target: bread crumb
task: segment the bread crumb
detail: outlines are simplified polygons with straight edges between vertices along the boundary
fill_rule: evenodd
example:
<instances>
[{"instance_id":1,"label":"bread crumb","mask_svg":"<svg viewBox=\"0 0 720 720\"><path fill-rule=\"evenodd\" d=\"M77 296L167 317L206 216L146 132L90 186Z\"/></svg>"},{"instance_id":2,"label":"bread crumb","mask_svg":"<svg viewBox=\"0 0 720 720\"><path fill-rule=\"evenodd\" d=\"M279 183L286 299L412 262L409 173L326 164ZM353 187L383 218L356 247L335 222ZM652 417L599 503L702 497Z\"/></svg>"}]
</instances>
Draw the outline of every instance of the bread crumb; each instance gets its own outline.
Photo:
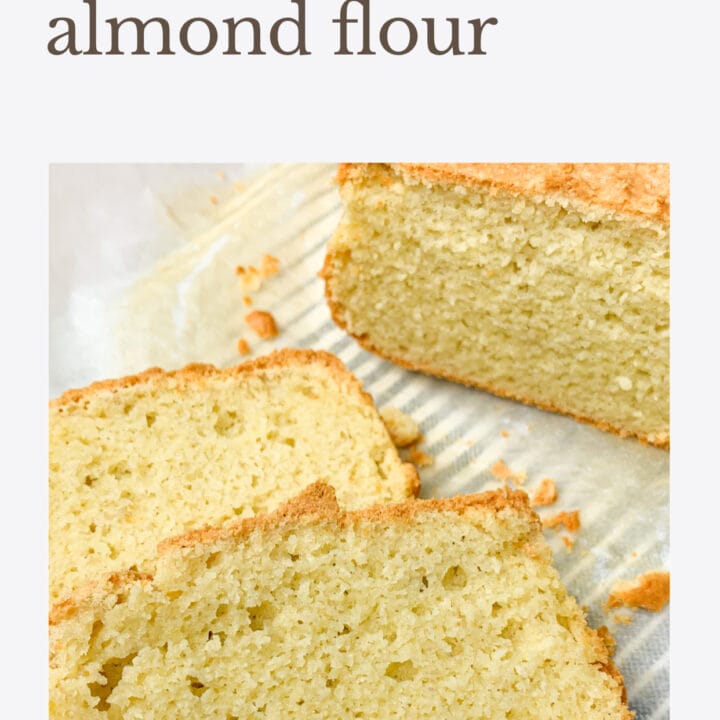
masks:
<instances>
[{"instance_id":1,"label":"bread crumb","mask_svg":"<svg viewBox=\"0 0 720 720\"><path fill-rule=\"evenodd\" d=\"M241 192L245 190L246 188L246 184L240 181L236 181L233 185L234 189L237 191Z\"/></svg>"},{"instance_id":2,"label":"bread crumb","mask_svg":"<svg viewBox=\"0 0 720 720\"><path fill-rule=\"evenodd\" d=\"M554 479L546 478L541 481L539 486L532 497L531 504L534 506L545 506L553 504L557 499L557 489Z\"/></svg>"},{"instance_id":3,"label":"bread crumb","mask_svg":"<svg viewBox=\"0 0 720 720\"><path fill-rule=\"evenodd\" d=\"M222 170L217 170L216 173L216 177L221 181L225 181L226 179L226 175L224 171Z\"/></svg>"},{"instance_id":4,"label":"bread crumb","mask_svg":"<svg viewBox=\"0 0 720 720\"><path fill-rule=\"evenodd\" d=\"M277 336L278 332L275 320L271 313L265 311L257 310L245 315L245 320L249 327L262 339L271 339Z\"/></svg>"},{"instance_id":5,"label":"bread crumb","mask_svg":"<svg viewBox=\"0 0 720 720\"><path fill-rule=\"evenodd\" d=\"M413 463L419 468L426 467L434 464L434 458L429 454L420 450L418 446L424 441L423 435L419 433L414 441L407 446L400 448L400 454L403 461Z\"/></svg>"},{"instance_id":6,"label":"bread crumb","mask_svg":"<svg viewBox=\"0 0 720 720\"><path fill-rule=\"evenodd\" d=\"M499 480L505 482L509 481L518 486L523 485L527 478L527 472L518 472L512 471L502 459L499 459L490 469L491 474Z\"/></svg>"},{"instance_id":7,"label":"bread crumb","mask_svg":"<svg viewBox=\"0 0 720 720\"><path fill-rule=\"evenodd\" d=\"M430 455L420 450L416 447L412 447L409 456L410 461L420 468L429 466L433 464L434 458Z\"/></svg>"},{"instance_id":8,"label":"bread crumb","mask_svg":"<svg viewBox=\"0 0 720 720\"><path fill-rule=\"evenodd\" d=\"M238 352L242 355L246 355L250 353L250 348L248 342L244 338L240 338L237 344L237 348Z\"/></svg>"},{"instance_id":9,"label":"bread crumb","mask_svg":"<svg viewBox=\"0 0 720 720\"><path fill-rule=\"evenodd\" d=\"M279 262L277 258L270 255L264 255L261 260L260 267L260 272L264 279L272 276L278 273L279 269Z\"/></svg>"},{"instance_id":10,"label":"bread crumb","mask_svg":"<svg viewBox=\"0 0 720 720\"><path fill-rule=\"evenodd\" d=\"M215 195L210 195L210 200L211 204L216 205L218 204L218 197Z\"/></svg>"},{"instance_id":11,"label":"bread crumb","mask_svg":"<svg viewBox=\"0 0 720 720\"><path fill-rule=\"evenodd\" d=\"M269 255L263 255L259 264L259 269L251 264L247 268L241 265L237 266L235 271L241 278L245 292L252 292L259 289L263 281L279 272L279 261L276 257Z\"/></svg>"},{"instance_id":12,"label":"bread crumb","mask_svg":"<svg viewBox=\"0 0 720 720\"><path fill-rule=\"evenodd\" d=\"M572 551L575 542L571 537L564 535L560 537L562 541L565 545L568 553Z\"/></svg>"},{"instance_id":13,"label":"bread crumb","mask_svg":"<svg viewBox=\"0 0 720 720\"><path fill-rule=\"evenodd\" d=\"M580 529L579 509L568 512L563 511L554 515L543 518L542 522L543 528L558 528L562 525L569 531L574 532Z\"/></svg>"},{"instance_id":14,"label":"bread crumb","mask_svg":"<svg viewBox=\"0 0 720 720\"><path fill-rule=\"evenodd\" d=\"M244 295L246 296L243 296L243 303L247 306L251 306L252 304L252 300L248 295Z\"/></svg>"},{"instance_id":15,"label":"bread crumb","mask_svg":"<svg viewBox=\"0 0 720 720\"><path fill-rule=\"evenodd\" d=\"M633 618L632 614L616 613L612 618L615 623L624 625L628 625L632 622L634 618Z\"/></svg>"},{"instance_id":16,"label":"bread crumb","mask_svg":"<svg viewBox=\"0 0 720 720\"><path fill-rule=\"evenodd\" d=\"M263 279L261 274L257 268L250 264L247 268L240 266L236 267L236 272L241 278L243 288L246 293L258 290Z\"/></svg>"},{"instance_id":17,"label":"bread crumb","mask_svg":"<svg viewBox=\"0 0 720 720\"><path fill-rule=\"evenodd\" d=\"M509 436L509 432L506 430L501 430L500 432L500 436L504 438L508 438Z\"/></svg>"},{"instance_id":18,"label":"bread crumb","mask_svg":"<svg viewBox=\"0 0 720 720\"><path fill-rule=\"evenodd\" d=\"M614 638L607 627L604 625L597 628L596 632L598 637L607 649L609 656L614 654L616 647L616 642ZM583 611L587 613L587 610Z\"/></svg>"},{"instance_id":19,"label":"bread crumb","mask_svg":"<svg viewBox=\"0 0 720 720\"><path fill-rule=\"evenodd\" d=\"M420 431L418 425L411 417L394 407L388 406L380 409L380 415L391 437L393 443L399 448L406 447L419 441L420 437Z\"/></svg>"},{"instance_id":20,"label":"bread crumb","mask_svg":"<svg viewBox=\"0 0 720 720\"><path fill-rule=\"evenodd\" d=\"M669 571L654 571L645 573L631 580L622 580L615 583L607 600L606 609L624 606L631 608L639 608L655 612L662 610L669 601L670 589L670 582Z\"/></svg>"}]
</instances>

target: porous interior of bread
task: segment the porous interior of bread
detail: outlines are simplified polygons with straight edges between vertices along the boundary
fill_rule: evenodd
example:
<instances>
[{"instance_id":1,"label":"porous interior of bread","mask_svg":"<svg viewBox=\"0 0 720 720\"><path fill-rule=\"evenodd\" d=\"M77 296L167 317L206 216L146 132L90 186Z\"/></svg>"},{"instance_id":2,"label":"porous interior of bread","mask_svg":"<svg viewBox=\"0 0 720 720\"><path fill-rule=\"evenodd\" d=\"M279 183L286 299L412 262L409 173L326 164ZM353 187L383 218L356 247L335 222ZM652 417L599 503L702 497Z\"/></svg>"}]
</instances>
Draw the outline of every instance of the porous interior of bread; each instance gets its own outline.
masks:
<instances>
[{"instance_id":1,"label":"porous interior of bread","mask_svg":"<svg viewBox=\"0 0 720 720\"><path fill-rule=\"evenodd\" d=\"M527 401L557 409L663 445L667 443L669 424L669 248L667 227L660 222L638 216L622 215L557 197L534 197L446 182L428 183L384 165L371 165L342 185L345 213L330 246L326 270L328 296L337 319L368 346L386 356L415 367Z\"/></svg>"},{"instance_id":2,"label":"porous interior of bread","mask_svg":"<svg viewBox=\"0 0 720 720\"><path fill-rule=\"evenodd\" d=\"M208 523L213 525L273 509L311 483L323 478L335 484L341 505L353 509L378 502L402 500L412 495L417 477L413 469L401 461L370 398L360 392L359 383L346 371L318 362L301 362L232 376L217 374L155 375L130 386L94 390L52 407L50 417L49 543L50 591L55 600L102 573L136 566L142 570L147 559L154 557L158 541Z\"/></svg>"},{"instance_id":3,"label":"porous interior of bread","mask_svg":"<svg viewBox=\"0 0 720 720\"><path fill-rule=\"evenodd\" d=\"M130 580L90 597L51 627L50 716L94 720L200 718L483 718L487 720L584 718L589 720L631 718L621 698L621 682L609 671L607 649L560 582L538 524L527 509L498 502L498 493L486 493L455 507L452 501L415 501L413 509L386 508L345 516L319 511L287 521L246 527L238 534L171 545L161 557L153 580Z\"/></svg>"}]
</instances>

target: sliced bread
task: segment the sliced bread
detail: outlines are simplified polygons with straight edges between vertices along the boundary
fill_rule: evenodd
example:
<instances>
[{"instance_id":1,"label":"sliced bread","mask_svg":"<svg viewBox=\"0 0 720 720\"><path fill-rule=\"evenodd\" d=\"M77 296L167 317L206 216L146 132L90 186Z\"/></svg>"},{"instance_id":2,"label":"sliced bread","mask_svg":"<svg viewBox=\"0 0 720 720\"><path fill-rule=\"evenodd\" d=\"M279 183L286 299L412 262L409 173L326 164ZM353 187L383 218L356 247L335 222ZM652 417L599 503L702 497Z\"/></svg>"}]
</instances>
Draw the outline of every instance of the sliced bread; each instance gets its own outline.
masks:
<instances>
[{"instance_id":1,"label":"sliced bread","mask_svg":"<svg viewBox=\"0 0 720 720\"><path fill-rule=\"evenodd\" d=\"M222 528L197 531L163 543L153 572L115 574L53 608L50 632L50 717L80 720L222 718L436 718L629 720L632 716L624 702L622 678L612 664L604 637L587 626L584 615L559 579L538 521L522 491L495 491L443 500L420 500L346 513L339 510L331 487L318 482L272 515L242 520Z\"/></svg>"},{"instance_id":2,"label":"sliced bread","mask_svg":"<svg viewBox=\"0 0 720 720\"><path fill-rule=\"evenodd\" d=\"M221 370L196 364L174 373L157 370L68 392L50 403L49 436L49 536L50 596L55 600L102 573L134 567L142 571L161 540L203 525L214 525L271 510L320 478L333 483L343 508L359 508L379 502L400 501L417 494L419 487L416 469L402 462L370 398L338 359L328 353L285 350L231 369Z\"/></svg>"},{"instance_id":3,"label":"sliced bread","mask_svg":"<svg viewBox=\"0 0 720 720\"><path fill-rule=\"evenodd\" d=\"M669 168L660 164L398 164L353 164L340 166L338 180L346 211L329 246L324 272L326 292L333 317L368 349L404 366L482 388L496 394L574 416L621 435L632 435L663 448L669 445Z\"/></svg>"}]
</instances>

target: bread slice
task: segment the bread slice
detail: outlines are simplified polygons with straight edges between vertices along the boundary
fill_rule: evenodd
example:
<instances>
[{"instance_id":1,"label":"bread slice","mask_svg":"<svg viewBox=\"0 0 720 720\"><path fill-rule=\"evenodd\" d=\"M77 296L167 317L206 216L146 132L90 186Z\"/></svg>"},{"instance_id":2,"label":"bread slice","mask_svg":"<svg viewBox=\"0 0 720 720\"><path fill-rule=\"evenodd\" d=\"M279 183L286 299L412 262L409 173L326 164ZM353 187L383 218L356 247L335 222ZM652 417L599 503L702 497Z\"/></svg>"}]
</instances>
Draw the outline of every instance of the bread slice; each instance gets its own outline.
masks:
<instances>
[{"instance_id":1,"label":"bread slice","mask_svg":"<svg viewBox=\"0 0 720 720\"><path fill-rule=\"evenodd\" d=\"M332 355L320 352L285 350L225 371L198 364L173 373L156 370L66 393L50 403L49 552L51 597L55 600L103 573L135 566L142 572L160 540L207 524L212 525L271 510L320 478L333 482L343 507L358 508L379 502L404 500L420 490L416 470L401 460L369 396L363 392L359 381Z\"/></svg>"},{"instance_id":2,"label":"bread slice","mask_svg":"<svg viewBox=\"0 0 720 720\"><path fill-rule=\"evenodd\" d=\"M272 515L246 519L220 529L197 531L163 543L153 575L117 574L56 607L51 615L50 717L82 720L204 718L478 718L504 720L509 718L609 720L632 718L624 702L622 678L612 664L602 635L588 628L582 612L560 582L538 522L523 492L495 491L443 500L421 500L346 513L339 510L330 487L319 482Z\"/></svg>"},{"instance_id":3,"label":"bread slice","mask_svg":"<svg viewBox=\"0 0 720 720\"><path fill-rule=\"evenodd\" d=\"M326 292L333 317L368 349L403 366L458 381L550 410L562 412L624 436L631 435L665 448L669 443L669 166L650 164L524 164L414 165L361 164L340 166L338 180L346 211L329 246L324 272Z\"/></svg>"}]
</instances>

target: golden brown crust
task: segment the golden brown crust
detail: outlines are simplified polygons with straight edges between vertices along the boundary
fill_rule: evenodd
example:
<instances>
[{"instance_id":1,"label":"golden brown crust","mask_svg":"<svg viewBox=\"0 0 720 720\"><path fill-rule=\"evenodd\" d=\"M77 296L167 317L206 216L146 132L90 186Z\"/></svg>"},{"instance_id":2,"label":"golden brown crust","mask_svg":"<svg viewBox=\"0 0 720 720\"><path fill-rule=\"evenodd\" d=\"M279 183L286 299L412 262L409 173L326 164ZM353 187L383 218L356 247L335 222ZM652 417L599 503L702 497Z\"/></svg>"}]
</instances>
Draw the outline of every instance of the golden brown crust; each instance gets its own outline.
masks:
<instances>
[{"instance_id":1,"label":"golden brown crust","mask_svg":"<svg viewBox=\"0 0 720 720\"><path fill-rule=\"evenodd\" d=\"M190 364L180 370L166 371L159 368L152 368L135 375L95 382L85 388L71 389L49 402L49 410L62 413L64 406L80 403L97 393L112 392L149 382L156 383L176 382L185 387L202 386L206 379L239 379L261 372L283 368L314 365L324 368L345 392L356 396L362 402L375 410L373 397L363 390L362 383L349 371L338 357L326 351L289 348L285 348L233 367L221 369L209 364ZM406 497L417 497L420 491L420 479L416 468L411 463L402 463L402 470L406 479ZM378 415L378 419L387 434L388 444L392 446L390 435Z\"/></svg>"},{"instance_id":2,"label":"golden brown crust","mask_svg":"<svg viewBox=\"0 0 720 720\"><path fill-rule=\"evenodd\" d=\"M379 504L365 509L343 512L337 504L334 489L321 480L307 487L302 493L271 513L242 519L220 527L208 527L195 530L163 541L158 547L158 553L162 554L173 548L190 546L246 537L256 530L267 530L294 520L328 520L343 526L361 522L410 522L419 515L435 512L451 512L462 516L468 509L482 507L496 512L508 508L525 515L533 529L540 528L540 520L530 507L527 495L523 492L505 489L439 499L418 499L396 504Z\"/></svg>"},{"instance_id":3,"label":"golden brown crust","mask_svg":"<svg viewBox=\"0 0 720 720\"><path fill-rule=\"evenodd\" d=\"M154 382L177 381L186 385L202 385L205 378L226 379L241 378L261 371L308 365L320 365L330 372L333 377L343 385L360 392L367 402L372 403L372 397L363 391L359 381L336 356L324 351L289 348L284 348L233 367L221 369L210 364L192 363L178 370L166 371L158 367L150 368L137 374L95 382L84 388L71 389L49 402L50 409L55 409L62 406L80 402L94 394L106 391L113 391L142 384L150 381Z\"/></svg>"},{"instance_id":4,"label":"golden brown crust","mask_svg":"<svg viewBox=\"0 0 720 720\"><path fill-rule=\"evenodd\" d=\"M401 163L388 166L395 171L427 182L487 187L491 189L527 195L570 199L587 206L601 207L614 212L642 217L669 225L669 165L661 163L417 163ZM341 184L362 176L373 164L341 164L338 171L337 181Z\"/></svg>"},{"instance_id":5,"label":"golden brown crust","mask_svg":"<svg viewBox=\"0 0 720 720\"><path fill-rule=\"evenodd\" d=\"M602 644L604 651L599 651L598 656L602 660L596 663L603 671L607 673L618 683L621 693L621 698L623 705L623 720L633 720L635 713L631 711L626 707L627 699L627 692L623 677L619 670L612 660L615 651L616 643L614 638L606 626L602 626L594 630L589 630L594 634L598 641Z\"/></svg>"},{"instance_id":6,"label":"golden brown crust","mask_svg":"<svg viewBox=\"0 0 720 720\"><path fill-rule=\"evenodd\" d=\"M592 425L604 431L610 432L622 438L633 437L646 444L669 450L670 442L668 433L645 434L614 426L609 423L578 414L550 403L515 394L485 383L474 382L437 368L427 363L414 363L382 351L375 346L364 336L354 334L348 327L342 312L343 307L333 298L330 288L332 280L331 266L333 259L332 251L328 251L321 271L318 275L325 280L325 296L333 321L367 350L406 369L445 379L482 390L497 396L513 400L545 410L565 415L584 423Z\"/></svg>"},{"instance_id":7,"label":"golden brown crust","mask_svg":"<svg viewBox=\"0 0 720 720\"><path fill-rule=\"evenodd\" d=\"M271 513L247 518L222 526L197 529L163 541L158 546L158 556L176 549L246 538L255 531L264 531L295 522L329 521L344 526L360 522L410 522L419 515L437 512L451 512L460 515L473 508L485 508L495 513L507 508L525 515L532 530L540 530L540 521L529 505L527 496L523 491L499 490L444 499L411 500L397 504L381 504L361 510L344 512L339 508L333 488L320 480ZM52 626L74 615L82 608L93 604L100 595L111 594L136 581L145 582L153 580L151 575L129 571L125 573L112 573L101 580L87 585L51 607L49 622Z\"/></svg>"},{"instance_id":8,"label":"golden brown crust","mask_svg":"<svg viewBox=\"0 0 720 720\"><path fill-rule=\"evenodd\" d=\"M77 613L79 609L92 603L94 599L115 593L119 593L129 585L135 582L147 583L153 581L153 576L147 573L142 573L135 570L128 570L120 572L113 572L96 581L90 582L75 591L68 597L56 603L51 607L49 615L49 626L57 625L70 618Z\"/></svg>"}]
</instances>

